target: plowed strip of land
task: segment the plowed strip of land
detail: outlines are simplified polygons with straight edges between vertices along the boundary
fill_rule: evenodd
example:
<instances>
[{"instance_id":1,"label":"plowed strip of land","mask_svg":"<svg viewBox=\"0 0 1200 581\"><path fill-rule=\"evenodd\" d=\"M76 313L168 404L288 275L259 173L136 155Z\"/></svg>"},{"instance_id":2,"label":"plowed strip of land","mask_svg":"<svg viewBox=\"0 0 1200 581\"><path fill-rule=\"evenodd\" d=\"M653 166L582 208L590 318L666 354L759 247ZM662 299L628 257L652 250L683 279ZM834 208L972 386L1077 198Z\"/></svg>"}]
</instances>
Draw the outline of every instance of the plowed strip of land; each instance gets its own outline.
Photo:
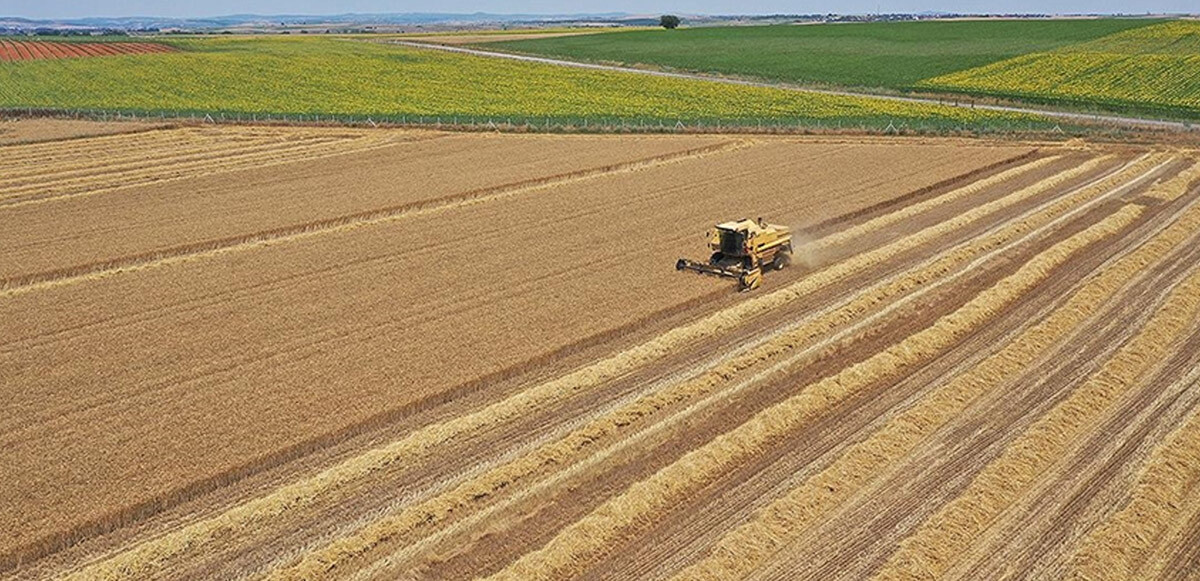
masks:
<instances>
[{"instance_id":1,"label":"plowed strip of land","mask_svg":"<svg viewBox=\"0 0 1200 581\"><path fill-rule=\"evenodd\" d=\"M127 55L170 52L177 50L168 45L158 43L122 42L84 43L80 42L60 43L40 41L20 41L4 40L7 50L0 50L0 62L10 62L26 60L64 58L78 58L91 56L98 51L105 55Z\"/></svg>"},{"instance_id":2,"label":"plowed strip of land","mask_svg":"<svg viewBox=\"0 0 1200 581\"><path fill-rule=\"evenodd\" d=\"M43 550L85 533L108 529L309 451L329 438L432 405L472 379L521 367L560 347L713 295L712 282L662 269L631 269L629 259L670 266L684 241L694 239L715 214L760 212L794 224L819 222L1019 154L1020 150L926 146L917 160L907 148L891 146L836 146L774 141L743 149L459 207L422 219L334 231L298 242L112 276L0 300L6 330L0 350L7 385L21 385L20 392L6 393L12 412L4 421L5 461L20 477L0 492L14 508L4 546L6 553ZM447 353L472 353L486 344L492 357L474 356L451 369L429 364ZM878 175L846 174L839 168L868 159ZM143 470L146 449L165 461L153 472ZM812 183L839 194L832 199L812 195ZM46 488L40 499L16 498L24 490ZM105 419L122 416L126 432ZM554 259L547 260L545 244L555 244ZM51 489L37 482L65 483Z\"/></svg>"}]
</instances>

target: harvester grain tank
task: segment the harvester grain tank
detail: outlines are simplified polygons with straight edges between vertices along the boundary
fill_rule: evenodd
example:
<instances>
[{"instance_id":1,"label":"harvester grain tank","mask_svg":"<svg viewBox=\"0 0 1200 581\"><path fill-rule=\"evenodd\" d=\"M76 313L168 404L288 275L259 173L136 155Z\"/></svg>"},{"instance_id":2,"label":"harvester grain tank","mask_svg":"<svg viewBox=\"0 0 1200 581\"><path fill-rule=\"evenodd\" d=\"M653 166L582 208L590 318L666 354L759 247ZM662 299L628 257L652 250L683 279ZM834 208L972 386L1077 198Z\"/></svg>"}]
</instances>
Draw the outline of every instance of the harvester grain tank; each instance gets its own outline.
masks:
<instances>
[{"instance_id":1,"label":"harvester grain tank","mask_svg":"<svg viewBox=\"0 0 1200 581\"><path fill-rule=\"evenodd\" d=\"M746 291L758 288L761 284L764 270L780 270L790 264L793 251L792 244L792 235L789 228L764 222L761 217L756 221L745 219L718 224L707 236L712 254L707 262L696 261L684 258L678 259L675 269L738 280L740 290Z\"/></svg>"}]
</instances>

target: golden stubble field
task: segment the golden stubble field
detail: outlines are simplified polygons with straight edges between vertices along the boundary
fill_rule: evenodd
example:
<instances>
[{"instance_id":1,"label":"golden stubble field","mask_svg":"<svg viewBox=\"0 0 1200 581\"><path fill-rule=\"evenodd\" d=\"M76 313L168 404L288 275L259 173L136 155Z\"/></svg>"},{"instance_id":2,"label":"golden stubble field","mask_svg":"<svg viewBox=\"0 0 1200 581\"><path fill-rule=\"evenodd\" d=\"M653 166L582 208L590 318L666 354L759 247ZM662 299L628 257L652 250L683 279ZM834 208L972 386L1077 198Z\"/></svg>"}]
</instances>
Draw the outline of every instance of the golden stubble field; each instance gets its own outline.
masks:
<instances>
[{"instance_id":1,"label":"golden stubble field","mask_svg":"<svg viewBox=\"0 0 1200 581\"><path fill-rule=\"evenodd\" d=\"M826 578L1181 577L1198 565L1200 525L1200 316L1198 171L1192 152L1151 148L844 137L507 135L323 128L181 127L0 147L0 447L0 573L16 577L141 578ZM703 254L703 233L714 221L759 216L800 229L797 266L768 275L760 292L738 294L725 282L675 273L674 258Z\"/></svg>"}]
</instances>

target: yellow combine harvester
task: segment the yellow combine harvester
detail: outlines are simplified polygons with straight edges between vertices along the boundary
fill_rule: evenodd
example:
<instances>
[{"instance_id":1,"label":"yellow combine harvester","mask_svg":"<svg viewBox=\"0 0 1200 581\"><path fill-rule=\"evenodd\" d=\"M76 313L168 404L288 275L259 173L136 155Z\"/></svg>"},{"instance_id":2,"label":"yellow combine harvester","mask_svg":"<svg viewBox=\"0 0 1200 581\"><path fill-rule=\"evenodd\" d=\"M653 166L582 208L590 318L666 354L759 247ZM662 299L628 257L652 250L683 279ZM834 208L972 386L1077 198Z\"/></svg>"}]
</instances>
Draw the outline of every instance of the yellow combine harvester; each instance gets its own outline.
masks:
<instances>
[{"instance_id":1,"label":"yellow combine harvester","mask_svg":"<svg viewBox=\"0 0 1200 581\"><path fill-rule=\"evenodd\" d=\"M757 222L747 219L718 224L713 232L709 233L709 245L713 252L707 263L681 258L676 263L676 270L688 270L704 274L737 279L742 291L757 289L761 285L763 269L780 270L790 264L793 251L791 231L787 227L768 224L760 218Z\"/></svg>"}]
</instances>

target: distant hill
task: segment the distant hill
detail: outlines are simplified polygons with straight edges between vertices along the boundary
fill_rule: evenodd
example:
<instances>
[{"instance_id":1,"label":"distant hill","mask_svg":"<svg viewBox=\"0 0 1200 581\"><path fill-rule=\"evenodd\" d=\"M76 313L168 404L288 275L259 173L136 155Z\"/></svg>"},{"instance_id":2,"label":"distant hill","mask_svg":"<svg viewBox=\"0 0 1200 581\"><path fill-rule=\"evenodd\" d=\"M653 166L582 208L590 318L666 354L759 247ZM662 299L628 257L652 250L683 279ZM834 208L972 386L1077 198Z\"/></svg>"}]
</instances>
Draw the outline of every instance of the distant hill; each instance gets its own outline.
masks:
<instances>
[{"instance_id":1,"label":"distant hill","mask_svg":"<svg viewBox=\"0 0 1200 581\"><path fill-rule=\"evenodd\" d=\"M137 16L121 17L95 17L60 19L36 19L0 16L0 29L32 31L42 29L142 30L169 30L174 29L203 30L254 27L281 27L326 24L358 26L468 25L521 23L561 22L566 21L591 22L621 21L633 17L627 13L563 14L550 15L473 13L469 14L437 13L411 13L365 14L348 13L335 15L302 15L294 14L272 15L245 14L200 18L174 18Z\"/></svg>"}]
</instances>

